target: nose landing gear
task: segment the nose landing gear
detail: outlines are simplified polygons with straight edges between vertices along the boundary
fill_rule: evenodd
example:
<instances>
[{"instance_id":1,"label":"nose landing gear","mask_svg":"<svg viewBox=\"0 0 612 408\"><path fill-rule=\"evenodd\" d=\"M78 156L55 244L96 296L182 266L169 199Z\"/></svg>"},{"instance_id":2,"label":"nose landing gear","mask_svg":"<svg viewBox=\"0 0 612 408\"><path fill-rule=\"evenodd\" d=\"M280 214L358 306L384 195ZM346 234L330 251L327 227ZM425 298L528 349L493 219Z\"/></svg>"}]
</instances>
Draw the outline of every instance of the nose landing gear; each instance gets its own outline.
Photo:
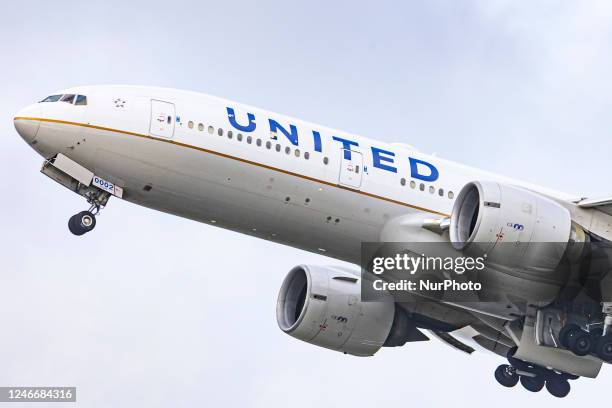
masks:
<instances>
[{"instance_id":1,"label":"nose landing gear","mask_svg":"<svg viewBox=\"0 0 612 408\"><path fill-rule=\"evenodd\" d=\"M77 236L85 235L84 234L93 230L96 224L96 219L94 214L89 211L83 211L79 213L74 215L69 219L68 223L68 227L71 233Z\"/></svg>"},{"instance_id":2,"label":"nose landing gear","mask_svg":"<svg viewBox=\"0 0 612 408\"><path fill-rule=\"evenodd\" d=\"M74 215L69 219L68 223L68 227L71 233L77 236L81 236L91 231L95 228L96 224L96 216L100 213L101 207L98 203L92 202L89 210L80 212Z\"/></svg>"}]
</instances>

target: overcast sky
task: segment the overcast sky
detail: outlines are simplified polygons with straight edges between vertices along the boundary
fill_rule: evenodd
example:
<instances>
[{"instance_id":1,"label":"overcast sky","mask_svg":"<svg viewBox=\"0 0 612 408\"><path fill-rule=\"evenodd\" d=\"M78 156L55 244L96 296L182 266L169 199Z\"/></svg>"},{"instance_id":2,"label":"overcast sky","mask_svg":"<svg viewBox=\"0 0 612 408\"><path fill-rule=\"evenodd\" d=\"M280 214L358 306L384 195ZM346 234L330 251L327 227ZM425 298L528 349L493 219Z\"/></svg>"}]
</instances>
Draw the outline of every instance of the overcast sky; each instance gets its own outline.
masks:
<instances>
[{"instance_id":1,"label":"overcast sky","mask_svg":"<svg viewBox=\"0 0 612 408\"><path fill-rule=\"evenodd\" d=\"M284 274L299 263L329 264L333 260L145 209L114 199L99 218L96 231L81 238L71 237L66 226L69 216L87 207L84 200L38 173L43 160L18 137L12 122L15 111L61 88L88 84L143 84L188 89L224 97L378 139L408 143L422 151L583 196L612 195L612 80L612 3L605 1L455 1L357 2L353 1L253 2L60 1L13 1L0 15L1 97L0 210L2 265L0 273L0 385L78 386L79 406L110 407L225 406L229 407L432 406L515 407L520 404L557 407L601 403L608 397L612 371L605 366L599 379L573 381L573 393L563 401L520 389L505 390L493 380L493 371L503 360L487 354L465 356L436 341L383 350L371 358L350 357L303 343L280 332L275 321L275 302Z\"/></svg>"}]
</instances>

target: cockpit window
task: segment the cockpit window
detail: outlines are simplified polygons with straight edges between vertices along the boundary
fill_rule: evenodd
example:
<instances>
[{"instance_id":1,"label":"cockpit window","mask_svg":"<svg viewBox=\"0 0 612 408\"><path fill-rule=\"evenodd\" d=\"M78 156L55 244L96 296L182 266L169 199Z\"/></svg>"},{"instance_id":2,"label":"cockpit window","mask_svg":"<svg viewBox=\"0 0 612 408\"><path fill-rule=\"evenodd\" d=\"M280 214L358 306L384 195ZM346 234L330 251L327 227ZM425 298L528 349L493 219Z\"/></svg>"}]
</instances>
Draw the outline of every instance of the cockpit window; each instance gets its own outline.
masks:
<instances>
[{"instance_id":1,"label":"cockpit window","mask_svg":"<svg viewBox=\"0 0 612 408\"><path fill-rule=\"evenodd\" d=\"M84 95L68 94L58 95L52 95L47 97L39 102L55 102L60 101L76 105L87 105L87 97Z\"/></svg>"},{"instance_id":2,"label":"cockpit window","mask_svg":"<svg viewBox=\"0 0 612 408\"><path fill-rule=\"evenodd\" d=\"M57 102L63 96L61 95L52 95L47 97L41 101L39 102Z\"/></svg>"},{"instance_id":3,"label":"cockpit window","mask_svg":"<svg viewBox=\"0 0 612 408\"><path fill-rule=\"evenodd\" d=\"M76 96L75 105L87 105L87 97L84 95L78 95Z\"/></svg>"},{"instance_id":4,"label":"cockpit window","mask_svg":"<svg viewBox=\"0 0 612 408\"><path fill-rule=\"evenodd\" d=\"M75 94L65 94L61 97L60 101L72 104L73 103L75 98Z\"/></svg>"}]
</instances>

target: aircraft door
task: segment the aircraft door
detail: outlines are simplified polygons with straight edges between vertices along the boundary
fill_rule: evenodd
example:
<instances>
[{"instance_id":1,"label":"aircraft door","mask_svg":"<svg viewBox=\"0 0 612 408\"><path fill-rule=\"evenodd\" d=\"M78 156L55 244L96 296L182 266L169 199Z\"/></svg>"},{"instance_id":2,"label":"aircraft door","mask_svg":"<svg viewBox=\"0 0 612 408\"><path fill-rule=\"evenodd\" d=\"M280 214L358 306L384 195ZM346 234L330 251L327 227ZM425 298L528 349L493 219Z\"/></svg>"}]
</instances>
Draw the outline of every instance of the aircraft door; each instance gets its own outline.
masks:
<instances>
[{"instance_id":1,"label":"aircraft door","mask_svg":"<svg viewBox=\"0 0 612 408\"><path fill-rule=\"evenodd\" d=\"M359 189L362 183L363 167L363 158L361 152L347 149L341 149L341 159L339 179L339 185L349 187L355 189Z\"/></svg>"},{"instance_id":2,"label":"aircraft door","mask_svg":"<svg viewBox=\"0 0 612 408\"><path fill-rule=\"evenodd\" d=\"M175 122L175 107L173 103L157 100L151 100L151 102L150 135L167 138L172 138L174 134Z\"/></svg>"}]
</instances>

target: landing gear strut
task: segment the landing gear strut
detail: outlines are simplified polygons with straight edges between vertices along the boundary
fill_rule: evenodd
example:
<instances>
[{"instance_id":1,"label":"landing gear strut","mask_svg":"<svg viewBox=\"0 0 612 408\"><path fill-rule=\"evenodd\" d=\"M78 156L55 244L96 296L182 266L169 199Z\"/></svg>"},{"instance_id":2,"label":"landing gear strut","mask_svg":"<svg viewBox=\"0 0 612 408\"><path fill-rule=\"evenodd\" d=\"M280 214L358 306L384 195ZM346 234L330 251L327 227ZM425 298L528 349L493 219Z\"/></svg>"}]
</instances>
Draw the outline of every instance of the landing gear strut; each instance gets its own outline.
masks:
<instances>
[{"instance_id":1,"label":"landing gear strut","mask_svg":"<svg viewBox=\"0 0 612 408\"><path fill-rule=\"evenodd\" d=\"M100 211L100 205L95 203L91 203L91 208L87 211L83 211L76 214L71 217L68 222L68 227L71 233L77 236L81 236L91 231L95 228L96 224L96 216Z\"/></svg>"},{"instance_id":2,"label":"landing gear strut","mask_svg":"<svg viewBox=\"0 0 612 408\"><path fill-rule=\"evenodd\" d=\"M565 373L558 373L552 370L514 358L515 348L509 350L508 357L509 365L505 364L498 367L495 371L495 378L502 386L509 387L513 387L520 381L521 385L527 390L531 392L538 392L545 387L550 394L558 398L562 398L568 395L571 387L568 380L573 380L579 377Z\"/></svg>"}]
</instances>

